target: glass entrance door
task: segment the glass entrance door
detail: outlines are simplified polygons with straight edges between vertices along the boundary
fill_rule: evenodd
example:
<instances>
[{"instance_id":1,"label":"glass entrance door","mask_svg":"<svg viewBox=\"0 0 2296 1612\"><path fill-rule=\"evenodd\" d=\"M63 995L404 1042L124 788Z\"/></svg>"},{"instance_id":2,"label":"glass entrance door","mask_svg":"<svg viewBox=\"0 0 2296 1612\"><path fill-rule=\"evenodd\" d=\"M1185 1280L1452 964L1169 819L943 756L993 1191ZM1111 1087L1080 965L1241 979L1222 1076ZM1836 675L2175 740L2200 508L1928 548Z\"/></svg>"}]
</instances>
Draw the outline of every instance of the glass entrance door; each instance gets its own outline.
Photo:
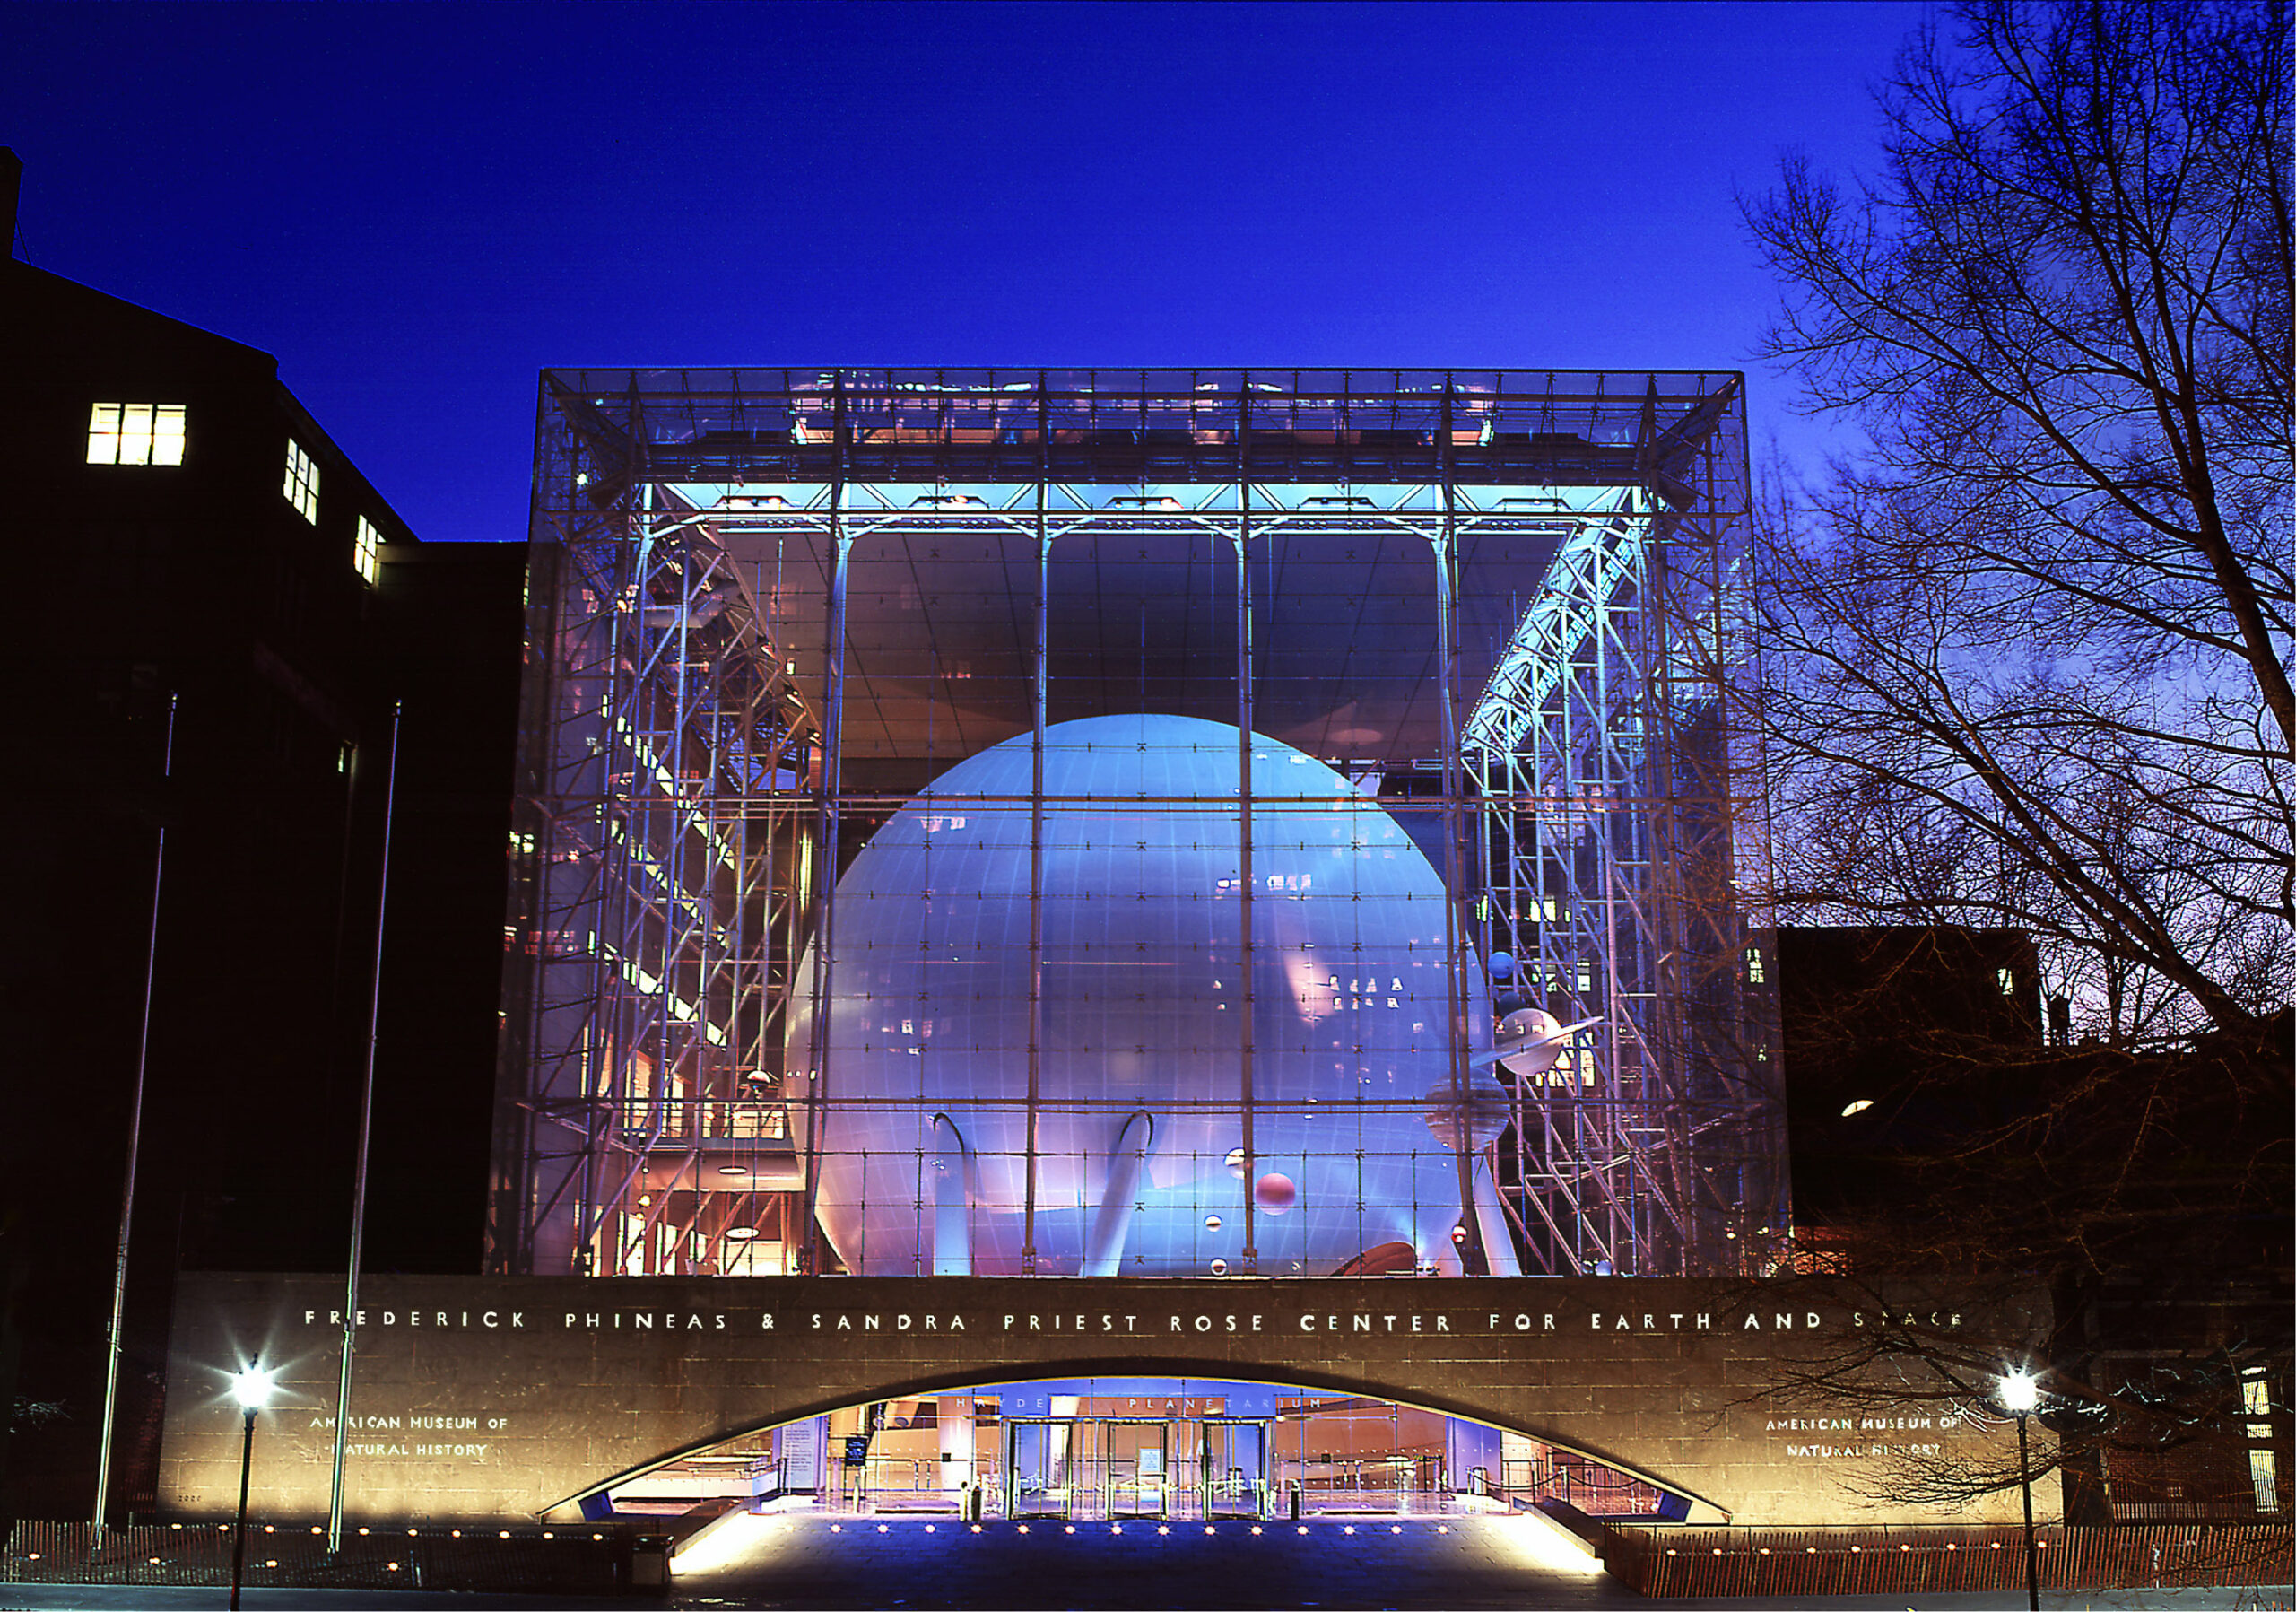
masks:
<instances>
[{"instance_id":1,"label":"glass entrance door","mask_svg":"<svg viewBox=\"0 0 2296 1612\"><path fill-rule=\"evenodd\" d=\"M1017 1519L1043 1516L1065 1517L1074 1514L1077 1494L1076 1426L1070 1421L1013 1419L1006 1422L1006 1516Z\"/></svg>"},{"instance_id":2,"label":"glass entrance door","mask_svg":"<svg viewBox=\"0 0 2296 1612\"><path fill-rule=\"evenodd\" d=\"M1205 1517L1249 1517L1265 1514L1267 1494L1268 1425L1263 1421L1205 1421L1201 1425L1201 1476Z\"/></svg>"},{"instance_id":3,"label":"glass entrance door","mask_svg":"<svg viewBox=\"0 0 2296 1612\"><path fill-rule=\"evenodd\" d=\"M1105 1455L1105 1513L1111 1518L1170 1516L1171 1491L1170 1425L1161 1421L1110 1421L1100 1424Z\"/></svg>"}]
</instances>

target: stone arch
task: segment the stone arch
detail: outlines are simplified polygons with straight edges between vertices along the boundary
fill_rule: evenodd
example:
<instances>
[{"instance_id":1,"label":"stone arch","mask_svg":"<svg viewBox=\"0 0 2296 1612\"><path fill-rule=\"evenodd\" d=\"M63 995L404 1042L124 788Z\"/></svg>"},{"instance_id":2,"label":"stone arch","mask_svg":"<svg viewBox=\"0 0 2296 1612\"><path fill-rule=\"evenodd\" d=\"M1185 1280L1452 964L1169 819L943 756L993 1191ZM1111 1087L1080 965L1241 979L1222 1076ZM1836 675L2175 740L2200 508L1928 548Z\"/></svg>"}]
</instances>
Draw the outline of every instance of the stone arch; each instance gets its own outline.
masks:
<instances>
[{"instance_id":1,"label":"stone arch","mask_svg":"<svg viewBox=\"0 0 2296 1612\"><path fill-rule=\"evenodd\" d=\"M1647 1483L1682 1503L1683 1521L1700 1523L1727 1522L1730 1510L1683 1484L1564 1430L1559 1423L1503 1413L1468 1396L1432 1391L1423 1383L1389 1381L1384 1373L1343 1372L1312 1364L1287 1365L1279 1372L1213 1355L1113 1355L930 1369L914 1374L891 1377L864 1389L802 1398L749 1415L738 1414L708 1432L608 1475L541 1508L544 1516L569 1512L591 1497L622 1487L657 1469L736 1438L763 1433L860 1404L954 1392L994 1385L1089 1378L1187 1378L1300 1387L1373 1398L1527 1437Z\"/></svg>"}]
</instances>

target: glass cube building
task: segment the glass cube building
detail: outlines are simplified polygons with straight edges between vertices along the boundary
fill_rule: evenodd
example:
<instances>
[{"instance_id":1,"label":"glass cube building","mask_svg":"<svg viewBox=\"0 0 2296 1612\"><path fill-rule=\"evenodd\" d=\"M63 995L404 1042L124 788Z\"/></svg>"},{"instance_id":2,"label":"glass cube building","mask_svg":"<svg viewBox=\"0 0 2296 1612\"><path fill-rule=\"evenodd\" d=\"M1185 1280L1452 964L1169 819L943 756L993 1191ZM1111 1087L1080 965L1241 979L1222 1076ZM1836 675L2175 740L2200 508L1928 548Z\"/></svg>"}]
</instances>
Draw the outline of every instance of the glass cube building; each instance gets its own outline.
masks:
<instances>
[{"instance_id":1,"label":"glass cube building","mask_svg":"<svg viewBox=\"0 0 2296 1612\"><path fill-rule=\"evenodd\" d=\"M1752 694L1743 382L1724 372L726 370L546 371L536 443L524 703L488 1263L500 1273L1240 1276L1755 1272L1784 1235L1786 1190L1758 781L1742 719Z\"/></svg>"}]
</instances>

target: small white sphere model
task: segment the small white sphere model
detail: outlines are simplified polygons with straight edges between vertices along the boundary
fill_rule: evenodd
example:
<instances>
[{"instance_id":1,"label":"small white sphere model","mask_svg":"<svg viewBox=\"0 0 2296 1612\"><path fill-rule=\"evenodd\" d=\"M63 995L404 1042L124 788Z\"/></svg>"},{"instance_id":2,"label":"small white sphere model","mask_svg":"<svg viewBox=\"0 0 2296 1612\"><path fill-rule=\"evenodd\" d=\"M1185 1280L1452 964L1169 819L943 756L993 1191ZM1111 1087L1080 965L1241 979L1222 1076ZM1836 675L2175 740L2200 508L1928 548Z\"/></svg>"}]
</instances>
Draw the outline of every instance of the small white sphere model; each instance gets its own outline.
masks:
<instances>
[{"instance_id":1,"label":"small white sphere model","mask_svg":"<svg viewBox=\"0 0 2296 1612\"><path fill-rule=\"evenodd\" d=\"M1541 1075L1552 1067L1570 1041L1560 1021L1541 1007L1525 1007L1507 1015L1499 1026L1495 1041L1502 1065L1519 1077Z\"/></svg>"}]
</instances>

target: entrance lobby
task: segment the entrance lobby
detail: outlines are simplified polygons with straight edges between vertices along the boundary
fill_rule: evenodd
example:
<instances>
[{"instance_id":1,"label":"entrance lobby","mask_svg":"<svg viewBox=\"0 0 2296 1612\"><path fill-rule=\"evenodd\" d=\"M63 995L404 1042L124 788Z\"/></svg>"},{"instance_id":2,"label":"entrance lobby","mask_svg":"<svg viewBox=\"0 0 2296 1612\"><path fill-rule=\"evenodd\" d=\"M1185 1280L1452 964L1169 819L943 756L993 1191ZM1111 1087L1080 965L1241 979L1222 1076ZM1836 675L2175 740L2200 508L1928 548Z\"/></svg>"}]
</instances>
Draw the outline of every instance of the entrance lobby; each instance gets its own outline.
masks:
<instances>
[{"instance_id":1,"label":"entrance lobby","mask_svg":"<svg viewBox=\"0 0 2296 1612\"><path fill-rule=\"evenodd\" d=\"M1271 1424L1265 1420L1023 1417L1004 1424L1002 1509L1009 1518L1048 1517L1083 1520L1255 1518L1272 1514L1274 1497L1269 1462Z\"/></svg>"},{"instance_id":2,"label":"entrance lobby","mask_svg":"<svg viewBox=\"0 0 2296 1612\"><path fill-rule=\"evenodd\" d=\"M616 1512L674 1513L718 1498L809 1497L815 1507L839 1514L1063 1523L1199 1522L1326 1517L1444 1517L1556 1496L1590 1512L1622 1517L1660 1513L1661 1492L1646 1483L1532 1439L1383 1398L1239 1381L1091 1377L1001 1384L857 1405L731 1442L655 1469L613 1491Z\"/></svg>"}]
</instances>

